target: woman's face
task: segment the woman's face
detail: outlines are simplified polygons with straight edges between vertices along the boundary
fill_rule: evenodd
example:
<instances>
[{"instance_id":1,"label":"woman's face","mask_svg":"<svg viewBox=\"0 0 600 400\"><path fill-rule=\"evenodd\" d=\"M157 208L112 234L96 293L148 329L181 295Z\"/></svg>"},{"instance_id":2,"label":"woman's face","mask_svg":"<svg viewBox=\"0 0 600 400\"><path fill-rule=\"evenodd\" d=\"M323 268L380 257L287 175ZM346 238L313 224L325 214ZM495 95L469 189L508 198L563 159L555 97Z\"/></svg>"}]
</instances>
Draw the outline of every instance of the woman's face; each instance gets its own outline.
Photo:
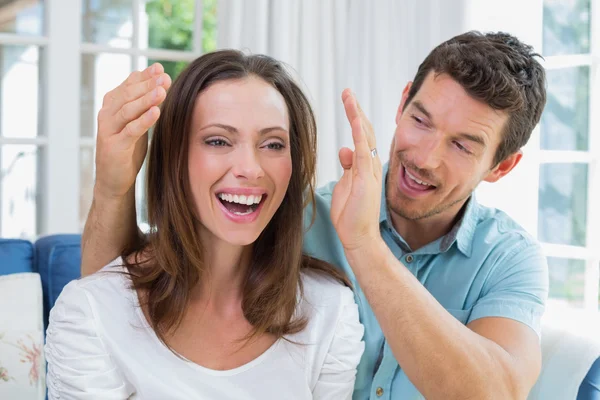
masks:
<instances>
[{"instance_id":1,"label":"woman's face","mask_svg":"<svg viewBox=\"0 0 600 400\"><path fill-rule=\"evenodd\" d=\"M290 150L289 123L288 111L284 98L276 89L258 77L251 76L247 78L217 82L208 87L197 98L192 119L188 159L190 185L197 214L203 227L203 235L207 231L215 237L231 244L244 246L253 243L265 228L280 205L286 193L292 172L292 162Z\"/></svg>"}]
</instances>

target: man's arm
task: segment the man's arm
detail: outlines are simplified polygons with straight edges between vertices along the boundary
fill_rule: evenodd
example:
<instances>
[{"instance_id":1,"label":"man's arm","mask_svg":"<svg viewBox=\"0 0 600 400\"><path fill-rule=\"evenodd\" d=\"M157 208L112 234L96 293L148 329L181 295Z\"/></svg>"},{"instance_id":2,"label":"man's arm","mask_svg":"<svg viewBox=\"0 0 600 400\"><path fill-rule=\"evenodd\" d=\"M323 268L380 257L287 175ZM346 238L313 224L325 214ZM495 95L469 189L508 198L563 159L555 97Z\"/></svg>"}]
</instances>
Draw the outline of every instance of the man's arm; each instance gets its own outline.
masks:
<instances>
[{"instance_id":1,"label":"man's arm","mask_svg":"<svg viewBox=\"0 0 600 400\"><path fill-rule=\"evenodd\" d=\"M81 244L82 254L81 273L84 277L97 271L119 256L125 247L133 243L138 238L140 233L136 223L135 200L134 186L123 198L104 198L100 193L95 193L82 236Z\"/></svg>"},{"instance_id":2,"label":"man's arm","mask_svg":"<svg viewBox=\"0 0 600 400\"><path fill-rule=\"evenodd\" d=\"M347 258L366 297L381 327L385 337L395 357L412 383L427 399L525 399L536 380L541 366L541 352L537 334L526 325L511 319L491 317L477 319L465 326L448 313L393 254L382 239L370 245L346 252Z\"/></svg>"},{"instance_id":3,"label":"man's arm","mask_svg":"<svg viewBox=\"0 0 600 400\"><path fill-rule=\"evenodd\" d=\"M535 294L531 287L544 270L537 249L530 249L533 254L525 255L520 251L518 260L508 260L506 274L497 281L492 294L488 293L477 303L472 312L474 320L466 327L452 316L395 257L381 237L379 223L382 171L380 160L375 151L375 136L368 120L360 108L354 96L347 90L342 94L347 117L351 125L355 151L345 148L340 150L339 157L344 173L332 192L331 219L345 252L348 261L378 321L396 359L410 380L427 399L521 399L526 397L540 372L541 354L538 338L534 330L516 320L486 316L497 314L493 309L506 300L520 309ZM524 267L524 271L533 271L531 275L513 272L512 267ZM533 315L533 310L524 310L525 314Z\"/></svg>"},{"instance_id":4,"label":"man's arm","mask_svg":"<svg viewBox=\"0 0 600 400\"><path fill-rule=\"evenodd\" d=\"M96 179L94 187L94 197L82 237L82 260L81 271L83 276L96 272L119 255L125 247L131 245L138 237L135 210L135 180L145 158L148 142L147 130L159 119L160 111L158 107L165 99L167 90L172 83L161 64L156 63L141 72L133 72L124 82L104 96L103 104L98 116L98 131L96 145Z\"/></svg>"}]
</instances>

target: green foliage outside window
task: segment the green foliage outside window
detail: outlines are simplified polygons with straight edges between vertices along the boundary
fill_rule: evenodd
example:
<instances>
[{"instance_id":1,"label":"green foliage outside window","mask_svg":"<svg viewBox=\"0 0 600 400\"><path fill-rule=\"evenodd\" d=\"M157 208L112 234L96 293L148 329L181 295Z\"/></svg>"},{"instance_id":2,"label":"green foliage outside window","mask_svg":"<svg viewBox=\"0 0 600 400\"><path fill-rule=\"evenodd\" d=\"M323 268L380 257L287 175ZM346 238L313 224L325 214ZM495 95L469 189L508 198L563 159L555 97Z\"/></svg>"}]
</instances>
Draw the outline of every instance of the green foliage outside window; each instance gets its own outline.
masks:
<instances>
[{"instance_id":1,"label":"green foliage outside window","mask_svg":"<svg viewBox=\"0 0 600 400\"><path fill-rule=\"evenodd\" d=\"M195 0L181 0L177 1L165 0L147 0L146 5L146 12L148 16L148 40L150 48L188 51L192 50L195 18ZM202 53L216 50L217 17L216 13L217 5L217 0L202 0L203 10L202 37ZM186 66L188 62L180 61L148 60L149 65L155 62L161 62L169 75L175 79Z\"/></svg>"}]
</instances>

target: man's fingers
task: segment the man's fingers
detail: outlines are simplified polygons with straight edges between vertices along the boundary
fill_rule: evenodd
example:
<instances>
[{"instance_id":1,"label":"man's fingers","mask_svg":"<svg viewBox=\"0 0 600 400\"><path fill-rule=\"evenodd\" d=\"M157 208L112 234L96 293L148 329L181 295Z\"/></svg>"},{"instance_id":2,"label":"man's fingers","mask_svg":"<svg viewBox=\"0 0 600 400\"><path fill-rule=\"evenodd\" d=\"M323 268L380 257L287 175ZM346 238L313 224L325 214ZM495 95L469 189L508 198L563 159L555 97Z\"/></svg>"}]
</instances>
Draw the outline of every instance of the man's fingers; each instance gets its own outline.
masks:
<instances>
[{"instance_id":1,"label":"man's fingers","mask_svg":"<svg viewBox=\"0 0 600 400\"><path fill-rule=\"evenodd\" d=\"M114 107L113 104L118 98L121 93L122 89L128 86L148 79L154 75L154 71L162 70L163 73L164 71L161 64L156 63L141 71L135 71L129 74L125 80L115 88L107 93L105 95L103 99L103 108L112 106L117 109L120 108L120 105ZM161 66L159 68L157 64Z\"/></svg>"},{"instance_id":2,"label":"man's fingers","mask_svg":"<svg viewBox=\"0 0 600 400\"><path fill-rule=\"evenodd\" d=\"M362 119L359 113L356 100L353 94L347 95L346 91L344 91L343 95L345 111L348 119L351 125L353 140L355 149L354 154L356 165L354 166L357 172L372 172L373 168L369 145L367 141L366 136L363 130L363 124Z\"/></svg>"},{"instance_id":3,"label":"man's fingers","mask_svg":"<svg viewBox=\"0 0 600 400\"><path fill-rule=\"evenodd\" d=\"M143 96L134 101L125 104L121 108L110 121L115 124L115 126L107 127L112 132L117 132L129 123L135 120L147 111L154 106L157 106L163 102L166 96L166 91L161 85Z\"/></svg>"},{"instance_id":4,"label":"man's fingers","mask_svg":"<svg viewBox=\"0 0 600 400\"><path fill-rule=\"evenodd\" d=\"M357 107L357 103L354 95L349 89L345 89L342 94L342 99L348 121L352 124L353 120L359 117L359 112Z\"/></svg>"},{"instance_id":5,"label":"man's fingers","mask_svg":"<svg viewBox=\"0 0 600 400\"><path fill-rule=\"evenodd\" d=\"M117 114L123 106L140 98L154 89L158 87L163 87L166 91L170 88L172 81L168 74L162 73L146 80L115 88L115 89L107 94L110 98L110 102L104 106L107 114ZM119 131L123 127L121 126L113 131Z\"/></svg>"},{"instance_id":6,"label":"man's fingers","mask_svg":"<svg viewBox=\"0 0 600 400\"><path fill-rule=\"evenodd\" d=\"M130 85L122 89L123 104L125 104L136 100L152 90L157 87L162 87L167 91L171 84L171 79L168 74L163 73L147 80Z\"/></svg>"},{"instance_id":7,"label":"man's fingers","mask_svg":"<svg viewBox=\"0 0 600 400\"><path fill-rule=\"evenodd\" d=\"M119 139L121 139L125 142L127 146L134 144L141 137L147 132L158 119L160 115L160 110L158 106L153 106L146 112L138 118L128 123L125 127L120 134L123 137Z\"/></svg>"},{"instance_id":8,"label":"man's fingers","mask_svg":"<svg viewBox=\"0 0 600 400\"><path fill-rule=\"evenodd\" d=\"M353 151L347 147L343 147L339 152L339 158L340 164L344 170L350 169L352 167L353 161Z\"/></svg>"},{"instance_id":9,"label":"man's fingers","mask_svg":"<svg viewBox=\"0 0 600 400\"><path fill-rule=\"evenodd\" d=\"M103 101L103 108L109 109L115 112L121 108L125 103L132 100L132 93L140 86L146 86L147 92L156 86L163 86L167 90L171 83L169 78L165 78L164 69L161 64L156 63L142 71L134 71L118 86L105 95Z\"/></svg>"},{"instance_id":10,"label":"man's fingers","mask_svg":"<svg viewBox=\"0 0 600 400\"><path fill-rule=\"evenodd\" d=\"M164 73L164 67L159 63L154 63L142 71L138 71L131 73L128 77L120 86L127 86L133 84L150 79L154 76L157 76Z\"/></svg>"},{"instance_id":11,"label":"man's fingers","mask_svg":"<svg viewBox=\"0 0 600 400\"><path fill-rule=\"evenodd\" d=\"M360 104L356 98L355 94L352 93L350 89L345 89L342 94L342 98L346 107L346 102L352 102L356 105L350 109L350 114L347 109L347 114L348 118L351 123L354 118L360 118L363 131L365 135L370 149L376 148L376 140L373 127L360 105Z\"/></svg>"},{"instance_id":12,"label":"man's fingers","mask_svg":"<svg viewBox=\"0 0 600 400\"><path fill-rule=\"evenodd\" d=\"M376 139L375 135L374 130L371 123L362 109L358 100L356 100L358 112L360 116L362 123L364 132L366 136L368 144L370 149L376 148Z\"/></svg>"},{"instance_id":13,"label":"man's fingers","mask_svg":"<svg viewBox=\"0 0 600 400\"><path fill-rule=\"evenodd\" d=\"M344 104L346 100L346 99L351 96L352 96L352 91L348 88L347 88L343 90L342 95L342 100Z\"/></svg>"},{"instance_id":14,"label":"man's fingers","mask_svg":"<svg viewBox=\"0 0 600 400\"><path fill-rule=\"evenodd\" d=\"M370 152L374 149L377 149L376 138L375 134L374 129L371 123L357 101L357 107L359 111L361 118L362 128L367 140L368 145ZM377 153L374 157L372 155L373 172L378 181L381 181L382 175L382 168L381 159Z\"/></svg>"}]
</instances>

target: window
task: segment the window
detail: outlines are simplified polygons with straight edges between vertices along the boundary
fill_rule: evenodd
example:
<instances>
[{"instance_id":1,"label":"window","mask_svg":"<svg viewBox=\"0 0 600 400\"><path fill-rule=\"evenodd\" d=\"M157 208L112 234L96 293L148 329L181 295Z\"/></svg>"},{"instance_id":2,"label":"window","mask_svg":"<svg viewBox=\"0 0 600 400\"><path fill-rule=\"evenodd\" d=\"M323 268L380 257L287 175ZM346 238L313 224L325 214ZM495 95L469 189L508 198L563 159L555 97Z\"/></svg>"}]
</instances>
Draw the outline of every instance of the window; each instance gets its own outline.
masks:
<instances>
[{"instance_id":1,"label":"window","mask_svg":"<svg viewBox=\"0 0 600 400\"><path fill-rule=\"evenodd\" d=\"M84 0L83 9L81 71L81 175L80 182L81 192L79 220L82 228L91 202L94 177L93 149L97 127L96 115L101 107L104 94L116 86L126 78L131 71L140 70L159 61L174 80L188 63L204 52L216 50L216 0L182 0L175 2L167 0L132 0L104 1ZM140 223L145 221L144 209L140 206L143 192L143 179L138 179L138 215ZM203 19L201 25L193 22L199 18Z\"/></svg>"},{"instance_id":2,"label":"window","mask_svg":"<svg viewBox=\"0 0 600 400\"><path fill-rule=\"evenodd\" d=\"M15 237L29 237L34 235L38 228L38 209L36 199L39 193L38 170L47 141L46 133L39 121L39 100L43 84L40 70L43 66L43 55L48 42L45 36L44 16L44 4L40 1L13 1L0 2L0 236Z\"/></svg>"},{"instance_id":3,"label":"window","mask_svg":"<svg viewBox=\"0 0 600 400\"><path fill-rule=\"evenodd\" d=\"M596 0L544 0L543 19L543 42L542 51L547 71L548 89L548 101L541 121L540 138L539 191L538 210L538 238L543 243L548 259L550 278L550 306L562 305L597 310L600 302L599 290L600 274L600 117L598 111L600 107L600 2Z\"/></svg>"},{"instance_id":4,"label":"window","mask_svg":"<svg viewBox=\"0 0 600 400\"><path fill-rule=\"evenodd\" d=\"M188 63L203 53L216 49L216 0L64 0L53 2L38 0L5 0L0 2L0 237L20 237L32 239L41 234L79 231L83 226L91 201L94 176L94 153L97 113L100 108L104 94L124 80L131 71L141 69L156 61L163 63L166 71L174 79Z\"/></svg>"}]
</instances>

